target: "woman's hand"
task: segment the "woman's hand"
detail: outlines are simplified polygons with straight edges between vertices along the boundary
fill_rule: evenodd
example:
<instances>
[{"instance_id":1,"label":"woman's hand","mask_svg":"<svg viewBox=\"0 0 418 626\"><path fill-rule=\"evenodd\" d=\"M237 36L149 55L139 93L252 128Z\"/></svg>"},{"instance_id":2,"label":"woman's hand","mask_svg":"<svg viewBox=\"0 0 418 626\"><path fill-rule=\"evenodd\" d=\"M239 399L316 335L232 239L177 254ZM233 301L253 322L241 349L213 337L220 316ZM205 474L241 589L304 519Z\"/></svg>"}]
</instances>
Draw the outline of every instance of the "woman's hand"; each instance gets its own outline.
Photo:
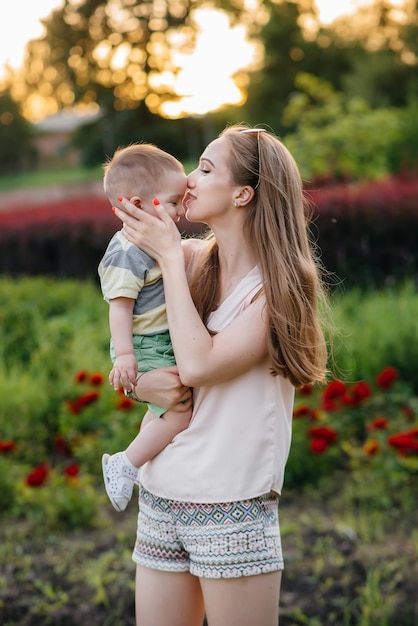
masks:
<instances>
[{"instance_id":1,"label":"woman's hand","mask_svg":"<svg viewBox=\"0 0 418 626\"><path fill-rule=\"evenodd\" d=\"M139 379L134 391L138 398L145 401L165 408L177 412L183 412L190 409L192 402L192 390L181 383L179 376L177 367L170 366L150 371L142 374Z\"/></svg>"},{"instance_id":2,"label":"woman's hand","mask_svg":"<svg viewBox=\"0 0 418 626\"><path fill-rule=\"evenodd\" d=\"M168 214L162 205L155 206L157 217L149 214L137 207L124 197L120 201L124 208L114 207L114 213L124 223L124 232L128 240L141 249L158 262L169 261L169 259L183 254L181 244L181 235L174 221Z\"/></svg>"}]
</instances>

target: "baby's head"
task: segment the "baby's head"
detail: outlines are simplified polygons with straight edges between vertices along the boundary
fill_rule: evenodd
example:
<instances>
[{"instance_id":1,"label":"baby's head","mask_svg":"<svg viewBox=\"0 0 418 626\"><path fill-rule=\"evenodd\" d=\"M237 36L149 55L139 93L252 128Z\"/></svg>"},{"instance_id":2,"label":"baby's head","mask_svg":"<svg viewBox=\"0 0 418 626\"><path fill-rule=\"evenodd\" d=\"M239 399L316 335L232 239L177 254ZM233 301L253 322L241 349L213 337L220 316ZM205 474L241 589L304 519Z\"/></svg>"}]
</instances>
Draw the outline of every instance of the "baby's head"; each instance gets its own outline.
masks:
<instances>
[{"instance_id":1,"label":"baby's head","mask_svg":"<svg viewBox=\"0 0 418 626\"><path fill-rule=\"evenodd\" d=\"M177 220L183 213L182 200L185 193L187 180L183 165L174 157L168 153L151 144L141 143L117 149L111 160L104 165L104 190L112 206L120 207L119 196L127 198L137 206L149 213L156 214L153 199L157 198L173 219Z\"/></svg>"}]
</instances>

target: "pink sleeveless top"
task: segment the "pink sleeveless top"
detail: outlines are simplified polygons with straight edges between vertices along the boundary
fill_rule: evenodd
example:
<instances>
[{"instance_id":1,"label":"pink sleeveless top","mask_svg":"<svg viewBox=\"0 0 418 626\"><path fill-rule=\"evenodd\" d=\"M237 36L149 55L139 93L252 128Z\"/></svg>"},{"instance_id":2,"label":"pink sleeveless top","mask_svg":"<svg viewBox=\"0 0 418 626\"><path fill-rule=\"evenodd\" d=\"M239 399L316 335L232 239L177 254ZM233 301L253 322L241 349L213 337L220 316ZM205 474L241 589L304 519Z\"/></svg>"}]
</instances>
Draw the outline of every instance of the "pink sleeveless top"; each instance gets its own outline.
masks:
<instances>
[{"instance_id":1,"label":"pink sleeveless top","mask_svg":"<svg viewBox=\"0 0 418 626\"><path fill-rule=\"evenodd\" d=\"M141 482L146 489L155 495L176 500L198 503L228 502L256 497L272 490L280 494L284 477L284 470L290 447L294 388L288 380L278 376L273 377L269 371L268 359L235 379L222 384L194 389L194 411L189 427L176 436L168 446L141 469ZM245 309L262 286L262 279L258 267L254 267L239 283L231 294L210 317L208 326L211 330L219 332Z\"/></svg>"}]
</instances>

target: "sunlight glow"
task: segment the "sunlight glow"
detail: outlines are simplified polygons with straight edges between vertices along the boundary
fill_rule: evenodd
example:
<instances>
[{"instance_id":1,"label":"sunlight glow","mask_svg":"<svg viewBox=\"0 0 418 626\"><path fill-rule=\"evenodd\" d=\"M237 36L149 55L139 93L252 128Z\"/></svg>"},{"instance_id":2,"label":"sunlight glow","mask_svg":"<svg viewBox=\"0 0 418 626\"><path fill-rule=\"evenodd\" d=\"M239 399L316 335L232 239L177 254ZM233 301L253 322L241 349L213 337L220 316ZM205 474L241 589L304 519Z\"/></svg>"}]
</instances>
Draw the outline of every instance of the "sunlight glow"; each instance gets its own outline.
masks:
<instances>
[{"instance_id":1,"label":"sunlight glow","mask_svg":"<svg viewBox=\"0 0 418 626\"><path fill-rule=\"evenodd\" d=\"M193 18L198 28L199 32L195 49L191 55L177 53L173 58L173 63L180 70L176 77L173 88L180 98L179 102L165 102L161 108L163 113L169 117L177 117L189 114L203 114L209 111L217 109L225 104L241 104L244 100L243 94L232 78L241 69L249 67L254 61L256 57L256 48L247 41L245 29L242 25L231 27L226 13L207 9L198 9L193 13Z\"/></svg>"},{"instance_id":2,"label":"sunlight glow","mask_svg":"<svg viewBox=\"0 0 418 626\"><path fill-rule=\"evenodd\" d=\"M373 0L315 0L315 5L317 6L319 13L319 19L322 24L330 24L339 16L353 14L360 7L373 3ZM391 3L399 2L399 0L395 0Z\"/></svg>"},{"instance_id":3,"label":"sunlight glow","mask_svg":"<svg viewBox=\"0 0 418 626\"><path fill-rule=\"evenodd\" d=\"M167 117L179 117L194 114L199 115L218 109L224 105L240 105L245 100L245 70L257 68L261 58L261 45L248 42L245 24L231 25L225 12L213 9L207 5L194 11L192 17L199 31L195 48L191 54L177 52L172 55L171 61L175 73L169 77L162 68L153 67L159 77L148 74L148 84L158 80L160 93L149 93L147 104L152 103L155 111ZM40 19L46 17L55 9L63 7L63 0L14 0L10 3L1 2L0 11L0 82L10 75L6 63L12 71L19 69L23 63L25 45L31 39L39 39L44 32ZM132 75L136 70L134 55L135 51L121 43L121 33L115 32L108 37L111 45L99 42L94 52L104 83L110 86L113 80L118 86L123 77L122 71L128 63L133 64L128 73ZM355 13L360 8L370 5L374 0L315 0L321 24L329 24L338 17ZM42 94L49 100L48 107L56 107L50 94L40 93L32 97L39 115ZM140 73L137 80L138 88L133 97L144 97L146 90L145 78ZM399 12L399 21L405 15L400 10L407 0L390 0L394 13ZM174 91L178 97L175 101L168 102L164 94L165 85L169 94ZM245 5L256 12L259 0L246 0ZM74 53L71 61L79 67L83 62L82 56ZM414 54L405 52L404 62L417 62ZM152 46L158 45L158 34L155 30ZM112 47L121 44L111 60ZM66 93L65 101L71 104L71 95ZM71 0L74 5L81 4L84 0ZM137 48L139 56L145 54ZM299 54L295 47L292 54Z\"/></svg>"},{"instance_id":4,"label":"sunlight glow","mask_svg":"<svg viewBox=\"0 0 418 626\"><path fill-rule=\"evenodd\" d=\"M35 0L31 1L25 0L15 0L11 3L2 2L0 8L0 80L4 75L4 66L7 64L17 70L22 64L24 56L24 49L27 42L31 39L35 39L41 37L44 31L43 26L39 20L49 15L51 11L62 5L62 0Z\"/></svg>"}]
</instances>

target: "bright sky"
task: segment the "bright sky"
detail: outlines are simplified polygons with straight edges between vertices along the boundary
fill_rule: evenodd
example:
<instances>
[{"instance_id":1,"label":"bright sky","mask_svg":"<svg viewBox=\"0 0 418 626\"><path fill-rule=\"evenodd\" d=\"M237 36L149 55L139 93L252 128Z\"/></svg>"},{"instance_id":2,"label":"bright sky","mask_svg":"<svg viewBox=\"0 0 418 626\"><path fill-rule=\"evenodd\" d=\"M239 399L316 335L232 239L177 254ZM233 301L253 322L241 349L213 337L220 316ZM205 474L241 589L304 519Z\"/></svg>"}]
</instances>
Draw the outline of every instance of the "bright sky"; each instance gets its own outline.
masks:
<instances>
[{"instance_id":1,"label":"bright sky","mask_svg":"<svg viewBox=\"0 0 418 626\"><path fill-rule=\"evenodd\" d=\"M252 59L253 52L246 49L244 28L237 26L225 37L220 35L221 31L228 32L229 26L224 16L219 14L213 19L208 19L208 12L201 11L201 17L198 22L202 32L193 58L185 61L184 69L178 88L185 94L182 110L201 113L218 107L223 103L215 100L222 92L223 102L227 101L232 104L239 102L240 93L230 77L235 71L249 65ZM7 2L0 0L0 79L4 73L4 67L6 63L16 69L22 64L25 45L30 39L39 38L44 32L39 18L47 17L51 11L62 4L61 0L14 0ZM366 4L372 0L315 0L320 12L320 19L325 23L329 23L339 15L353 12L359 5ZM210 76L205 75L202 79L201 61L207 59L209 49L211 61L216 77L216 88ZM217 45L217 58L214 59L213 40ZM231 37L235 45L231 47ZM232 51L238 53L233 56Z\"/></svg>"}]
</instances>

